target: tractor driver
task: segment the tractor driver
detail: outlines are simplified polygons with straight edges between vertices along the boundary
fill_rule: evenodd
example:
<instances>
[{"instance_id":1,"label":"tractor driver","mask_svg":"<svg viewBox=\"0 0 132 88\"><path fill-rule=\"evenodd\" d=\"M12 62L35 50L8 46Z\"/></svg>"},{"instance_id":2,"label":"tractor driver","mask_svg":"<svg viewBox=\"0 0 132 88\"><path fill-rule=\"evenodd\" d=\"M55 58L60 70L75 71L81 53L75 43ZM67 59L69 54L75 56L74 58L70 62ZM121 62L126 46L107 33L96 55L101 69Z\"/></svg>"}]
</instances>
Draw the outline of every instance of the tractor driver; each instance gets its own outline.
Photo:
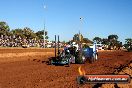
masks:
<instances>
[{"instance_id":1,"label":"tractor driver","mask_svg":"<svg viewBox=\"0 0 132 88\"><path fill-rule=\"evenodd\" d=\"M69 48L68 45L64 47L64 51L65 55L70 54Z\"/></svg>"},{"instance_id":2,"label":"tractor driver","mask_svg":"<svg viewBox=\"0 0 132 88\"><path fill-rule=\"evenodd\" d=\"M70 47L69 51L70 49L70 54L74 56L75 56L76 52L76 48L77 47L74 46Z\"/></svg>"}]
</instances>

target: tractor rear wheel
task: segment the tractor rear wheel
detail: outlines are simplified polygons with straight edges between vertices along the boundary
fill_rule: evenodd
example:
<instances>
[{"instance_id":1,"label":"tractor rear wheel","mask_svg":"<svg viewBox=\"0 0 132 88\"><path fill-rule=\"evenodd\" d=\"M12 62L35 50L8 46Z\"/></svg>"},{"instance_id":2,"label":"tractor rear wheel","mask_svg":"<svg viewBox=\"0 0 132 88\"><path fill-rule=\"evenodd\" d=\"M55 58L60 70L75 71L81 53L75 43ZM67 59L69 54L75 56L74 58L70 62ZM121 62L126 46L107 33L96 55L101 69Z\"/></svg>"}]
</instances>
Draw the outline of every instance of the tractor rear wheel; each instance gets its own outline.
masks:
<instances>
[{"instance_id":1,"label":"tractor rear wheel","mask_svg":"<svg viewBox=\"0 0 132 88\"><path fill-rule=\"evenodd\" d=\"M94 62L94 58L92 56L90 59L90 63L93 63Z\"/></svg>"}]
</instances>

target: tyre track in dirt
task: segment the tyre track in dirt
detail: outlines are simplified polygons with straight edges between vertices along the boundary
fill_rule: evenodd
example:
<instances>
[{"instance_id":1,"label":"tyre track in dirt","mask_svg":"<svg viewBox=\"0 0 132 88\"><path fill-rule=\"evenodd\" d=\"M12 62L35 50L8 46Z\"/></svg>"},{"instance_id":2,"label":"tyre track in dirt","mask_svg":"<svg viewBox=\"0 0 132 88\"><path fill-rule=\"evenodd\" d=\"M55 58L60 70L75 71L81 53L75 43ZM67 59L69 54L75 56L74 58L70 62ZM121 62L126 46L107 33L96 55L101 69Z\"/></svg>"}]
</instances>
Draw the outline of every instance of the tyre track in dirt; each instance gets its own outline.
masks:
<instances>
[{"instance_id":1,"label":"tyre track in dirt","mask_svg":"<svg viewBox=\"0 0 132 88\"><path fill-rule=\"evenodd\" d=\"M132 59L131 61L123 65L122 65L118 68L116 68L114 72L112 73L114 74L118 74L116 75L121 74L125 74L130 76L131 79L132 77ZM116 84L97 84L92 87L93 88L100 88L98 87L103 88L132 88L132 81L129 82L131 83L125 84L120 84L114 83Z\"/></svg>"}]
</instances>

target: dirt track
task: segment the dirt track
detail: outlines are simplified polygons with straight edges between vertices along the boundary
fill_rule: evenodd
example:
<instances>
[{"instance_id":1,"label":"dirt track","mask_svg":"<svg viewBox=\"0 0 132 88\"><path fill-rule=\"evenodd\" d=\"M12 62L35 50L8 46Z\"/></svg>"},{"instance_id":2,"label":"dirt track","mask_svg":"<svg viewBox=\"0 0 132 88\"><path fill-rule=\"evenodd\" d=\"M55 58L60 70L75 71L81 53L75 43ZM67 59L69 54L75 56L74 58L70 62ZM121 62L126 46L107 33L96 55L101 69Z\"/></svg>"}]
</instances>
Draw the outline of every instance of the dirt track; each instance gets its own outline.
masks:
<instances>
[{"instance_id":1,"label":"dirt track","mask_svg":"<svg viewBox=\"0 0 132 88\"><path fill-rule=\"evenodd\" d=\"M132 60L132 52L118 51L107 51L99 52L99 60L92 64L88 63L84 64L73 64L69 67L63 66L46 65L46 60L47 62L49 57L54 56L54 49L0 49L0 88L73 88L82 87L89 88L92 86L88 84L86 85L78 85L76 82L76 78L79 74L78 71L78 67L81 66L85 69L87 75L88 74L111 74L114 72L116 68L129 62Z\"/></svg>"}]
</instances>

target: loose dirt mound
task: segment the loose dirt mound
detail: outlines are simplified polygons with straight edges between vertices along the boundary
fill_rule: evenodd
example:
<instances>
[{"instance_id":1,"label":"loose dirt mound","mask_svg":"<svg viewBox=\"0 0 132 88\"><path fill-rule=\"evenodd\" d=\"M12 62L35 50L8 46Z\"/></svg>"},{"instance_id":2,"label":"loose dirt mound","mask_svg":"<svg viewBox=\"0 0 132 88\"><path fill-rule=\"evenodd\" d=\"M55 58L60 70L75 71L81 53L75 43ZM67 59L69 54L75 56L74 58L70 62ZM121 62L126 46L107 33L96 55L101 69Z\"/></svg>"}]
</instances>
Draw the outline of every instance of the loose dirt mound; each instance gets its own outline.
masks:
<instances>
[{"instance_id":1,"label":"loose dirt mound","mask_svg":"<svg viewBox=\"0 0 132 88\"><path fill-rule=\"evenodd\" d=\"M48 58L54 56L54 49L0 49L0 88L49 88L47 87L54 88L72 88L70 87L77 88L77 87L84 88L91 88L91 86L90 84L82 85L78 85L76 81L76 77L79 75L78 71L78 67L81 66L85 69L87 75L88 74L112 74L115 70L117 68L127 63L132 60L132 52L118 51L107 51L99 52L99 60L92 64L88 63L84 64L72 64L70 67L62 66L47 65L46 63L48 60Z\"/></svg>"}]
</instances>

